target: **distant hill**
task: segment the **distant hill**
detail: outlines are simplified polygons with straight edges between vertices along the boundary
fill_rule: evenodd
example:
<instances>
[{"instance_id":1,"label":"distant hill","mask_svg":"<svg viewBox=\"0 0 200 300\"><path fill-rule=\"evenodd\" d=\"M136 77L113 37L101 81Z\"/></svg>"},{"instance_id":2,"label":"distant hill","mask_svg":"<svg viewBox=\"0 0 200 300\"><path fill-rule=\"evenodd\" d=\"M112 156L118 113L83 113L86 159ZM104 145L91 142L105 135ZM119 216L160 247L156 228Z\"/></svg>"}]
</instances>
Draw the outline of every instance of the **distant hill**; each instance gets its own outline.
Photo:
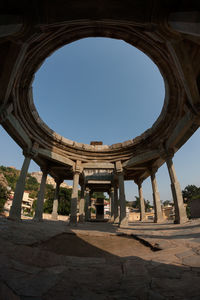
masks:
<instances>
[{"instance_id":1,"label":"distant hill","mask_svg":"<svg viewBox=\"0 0 200 300\"><path fill-rule=\"evenodd\" d=\"M0 185L1 185L6 188L8 187L8 183L3 173L0 173Z\"/></svg>"},{"instance_id":2,"label":"distant hill","mask_svg":"<svg viewBox=\"0 0 200 300\"><path fill-rule=\"evenodd\" d=\"M14 167L10 167L0 166L0 184L4 187L10 187L14 192L16 185L16 184L20 174L20 170L18 170ZM31 172L33 173L28 173L26 180L25 190L31 192L33 198L36 197L38 192L42 176L42 172ZM51 185L53 189L54 188L56 187L56 184L54 180L51 176L47 176L47 185ZM68 189L72 189L72 186L68 185L69 184L62 182L61 187Z\"/></svg>"},{"instance_id":3,"label":"distant hill","mask_svg":"<svg viewBox=\"0 0 200 300\"><path fill-rule=\"evenodd\" d=\"M36 178L37 182L40 183L42 178L42 172L32 172L30 175L35 178ZM47 176L47 180L46 183L51 185L55 188L56 187L56 183L52 177L51 176ZM68 185L67 183L63 182L61 185L61 187L69 189L72 189L72 186Z\"/></svg>"},{"instance_id":4,"label":"distant hill","mask_svg":"<svg viewBox=\"0 0 200 300\"><path fill-rule=\"evenodd\" d=\"M4 178L7 180L5 181L4 179L4 186L5 184L10 187L11 187L12 190L14 190L16 186L16 183L19 177L20 173L20 171L12 167L10 167L0 166L0 172L2 180Z\"/></svg>"}]
</instances>

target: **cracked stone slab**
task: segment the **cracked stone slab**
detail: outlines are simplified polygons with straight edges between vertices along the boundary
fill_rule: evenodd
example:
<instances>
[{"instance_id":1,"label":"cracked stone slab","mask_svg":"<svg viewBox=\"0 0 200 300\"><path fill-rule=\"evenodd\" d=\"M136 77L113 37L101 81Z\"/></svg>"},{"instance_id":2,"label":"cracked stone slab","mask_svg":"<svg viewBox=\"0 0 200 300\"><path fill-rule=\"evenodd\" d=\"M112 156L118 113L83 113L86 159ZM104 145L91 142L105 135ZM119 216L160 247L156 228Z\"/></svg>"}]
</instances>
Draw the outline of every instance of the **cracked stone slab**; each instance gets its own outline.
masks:
<instances>
[{"instance_id":1,"label":"cracked stone slab","mask_svg":"<svg viewBox=\"0 0 200 300\"><path fill-rule=\"evenodd\" d=\"M197 267L200 268L200 257L199 255L195 255L195 254L193 255L184 257L182 260L183 264L189 266L193 267Z\"/></svg>"}]
</instances>

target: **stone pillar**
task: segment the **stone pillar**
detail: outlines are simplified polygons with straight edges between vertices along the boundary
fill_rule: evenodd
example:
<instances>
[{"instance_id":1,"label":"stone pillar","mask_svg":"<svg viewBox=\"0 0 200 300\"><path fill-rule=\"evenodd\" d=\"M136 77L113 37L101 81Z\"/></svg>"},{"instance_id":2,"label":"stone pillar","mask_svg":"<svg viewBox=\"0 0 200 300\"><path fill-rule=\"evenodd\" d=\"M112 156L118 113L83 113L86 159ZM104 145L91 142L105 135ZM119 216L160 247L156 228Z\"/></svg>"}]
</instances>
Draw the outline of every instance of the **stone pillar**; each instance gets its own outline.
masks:
<instances>
[{"instance_id":1,"label":"stone pillar","mask_svg":"<svg viewBox=\"0 0 200 300\"><path fill-rule=\"evenodd\" d=\"M93 192L94 191L90 190L89 195L89 207L88 208L89 220L91 220L91 199Z\"/></svg>"},{"instance_id":2,"label":"stone pillar","mask_svg":"<svg viewBox=\"0 0 200 300\"><path fill-rule=\"evenodd\" d=\"M85 201L84 197L85 191L85 187L83 184L81 187L81 198L79 204L79 222L84 222L84 216L85 218L84 213Z\"/></svg>"},{"instance_id":3,"label":"stone pillar","mask_svg":"<svg viewBox=\"0 0 200 300\"><path fill-rule=\"evenodd\" d=\"M155 213L154 214L154 221L155 223L159 223L163 222L163 217L161 205L160 197L159 193L156 179L155 174L157 170L153 169L149 171L151 171L151 180L153 193L154 209Z\"/></svg>"},{"instance_id":4,"label":"stone pillar","mask_svg":"<svg viewBox=\"0 0 200 300\"><path fill-rule=\"evenodd\" d=\"M116 168L118 176L119 188L119 195L120 213L120 226L127 226L128 224L128 219L126 215L126 201L125 197L124 182L124 178L123 169L120 161L116 162Z\"/></svg>"},{"instance_id":5,"label":"stone pillar","mask_svg":"<svg viewBox=\"0 0 200 300\"><path fill-rule=\"evenodd\" d=\"M172 156L168 156L166 159L166 162L168 169L171 182L171 188L174 202L175 208L175 219L174 223L181 224L187 222L188 218L187 220L186 210L184 206L182 194L179 182L178 181L173 163L172 158Z\"/></svg>"},{"instance_id":6,"label":"stone pillar","mask_svg":"<svg viewBox=\"0 0 200 300\"><path fill-rule=\"evenodd\" d=\"M110 221L113 222L114 222L114 189L115 188L111 187L109 195L110 201L110 209L111 207L110 211L111 215L110 216Z\"/></svg>"},{"instance_id":7,"label":"stone pillar","mask_svg":"<svg viewBox=\"0 0 200 300\"><path fill-rule=\"evenodd\" d=\"M33 220L37 222L39 222L43 220L43 211L44 199L46 183L47 176L48 172L47 169L42 169L42 173L43 172L41 181L40 188L38 195L38 199L37 200L35 214Z\"/></svg>"},{"instance_id":8,"label":"stone pillar","mask_svg":"<svg viewBox=\"0 0 200 300\"><path fill-rule=\"evenodd\" d=\"M139 181L138 184L139 199L140 201L140 221L144 221L146 220L145 209L145 205L143 196L142 185L142 181Z\"/></svg>"},{"instance_id":9,"label":"stone pillar","mask_svg":"<svg viewBox=\"0 0 200 300\"><path fill-rule=\"evenodd\" d=\"M118 189L116 184L114 187L114 223L117 224L119 223L119 217L118 202Z\"/></svg>"},{"instance_id":10,"label":"stone pillar","mask_svg":"<svg viewBox=\"0 0 200 300\"><path fill-rule=\"evenodd\" d=\"M74 172L73 183L73 187L71 201L71 207L70 220L70 224L77 224L77 210L78 194L78 188L79 178L80 172L76 171Z\"/></svg>"},{"instance_id":11,"label":"stone pillar","mask_svg":"<svg viewBox=\"0 0 200 300\"><path fill-rule=\"evenodd\" d=\"M90 190L87 186L85 193L86 192L85 207L85 221L89 221L89 209L90 195Z\"/></svg>"},{"instance_id":12,"label":"stone pillar","mask_svg":"<svg viewBox=\"0 0 200 300\"><path fill-rule=\"evenodd\" d=\"M21 207L24 191L25 186L25 182L28 170L30 164L31 158L32 157L27 154L25 154L24 162L23 163L19 178L16 185L14 197L11 209L10 210L9 219L14 220L20 220L21 218Z\"/></svg>"},{"instance_id":13,"label":"stone pillar","mask_svg":"<svg viewBox=\"0 0 200 300\"><path fill-rule=\"evenodd\" d=\"M53 204L53 208L52 212L51 217L53 220L57 220L58 218L58 204L59 196L60 184L63 182L60 180L56 180L56 186L54 198Z\"/></svg>"}]
</instances>

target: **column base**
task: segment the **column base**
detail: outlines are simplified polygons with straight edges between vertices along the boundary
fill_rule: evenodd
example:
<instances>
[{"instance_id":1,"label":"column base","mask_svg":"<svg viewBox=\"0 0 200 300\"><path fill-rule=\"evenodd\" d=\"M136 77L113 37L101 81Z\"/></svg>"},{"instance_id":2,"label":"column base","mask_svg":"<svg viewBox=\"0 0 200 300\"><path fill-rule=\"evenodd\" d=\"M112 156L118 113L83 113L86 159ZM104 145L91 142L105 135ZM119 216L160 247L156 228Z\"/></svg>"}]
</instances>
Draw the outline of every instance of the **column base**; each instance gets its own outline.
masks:
<instances>
[{"instance_id":1,"label":"column base","mask_svg":"<svg viewBox=\"0 0 200 300\"><path fill-rule=\"evenodd\" d=\"M128 219L126 216L124 219L120 221L119 226L120 227L124 227L128 226Z\"/></svg>"},{"instance_id":2,"label":"column base","mask_svg":"<svg viewBox=\"0 0 200 300\"><path fill-rule=\"evenodd\" d=\"M51 215L51 219L54 220L58 220L58 214L56 213L52 213Z\"/></svg>"},{"instance_id":3,"label":"column base","mask_svg":"<svg viewBox=\"0 0 200 300\"><path fill-rule=\"evenodd\" d=\"M15 221L21 221L21 209L19 210L15 208L12 210L12 206L11 206L8 219Z\"/></svg>"},{"instance_id":4,"label":"column base","mask_svg":"<svg viewBox=\"0 0 200 300\"><path fill-rule=\"evenodd\" d=\"M80 223L84 223L85 219L84 221L84 215L79 215L79 219L78 217Z\"/></svg>"},{"instance_id":5,"label":"column base","mask_svg":"<svg viewBox=\"0 0 200 300\"><path fill-rule=\"evenodd\" d=\"M15 216L8 216L7 219L13 221L17 222L21 222L21 220L22 222L21 217Z\"/></svg>"},{"instance_id":6,"label":"column base","mask_svg":"<svg viewBox=\"0 0 200 300\"><path fill-rule=\"evenodd\" d=\"M110 223L114 223L114 216L112 216L109 220L108 222Z\"/></svg>"},{"instance_id":7,"label":"column base","mask_svg":"<svg viewBox=\"0 0 200 300\"><path fill-rule=\"evenodd\" d=\"M179 218L181 219L176 219L174 220L174 224L183 224L188 222L188 218Z\"/></svg>"},{"instance_id":8,"label":"column base","mask_svg":"<svg viewBox=\"0 0 200 300\"><path fill-rule=\"evenodd\" d=\"M119 224L119 216L114 219L114 224Z\"/></svg>"},{"instance_id":9,"label":"column base","mask_svg":"<svg viewBox=\"0 0 200 300\"><path fill-rule=\"evenodd\" d=\"M70 216L69 226L70 225L77 225L77 216Z\"/></svg>"},{"instance_id":10,"label":"column base","mask_svg":"<svg viewBox=\"0 0 200 300\"><path fill-rule=\"evenodd\" d=\"M160 218L158 219L154 219L154 223L163 223L164 221L164 219Z\"/></svg>"},{"instance_id":11,"label":"column base","mask_svg":"<svg viewBox=\"0 0 200 300\"><path fill-rule=\"evenodd\" d=\"M43 219L42 218L34 217L32 220L35 222L43 222Z\"/></svg>"}]
</instances>

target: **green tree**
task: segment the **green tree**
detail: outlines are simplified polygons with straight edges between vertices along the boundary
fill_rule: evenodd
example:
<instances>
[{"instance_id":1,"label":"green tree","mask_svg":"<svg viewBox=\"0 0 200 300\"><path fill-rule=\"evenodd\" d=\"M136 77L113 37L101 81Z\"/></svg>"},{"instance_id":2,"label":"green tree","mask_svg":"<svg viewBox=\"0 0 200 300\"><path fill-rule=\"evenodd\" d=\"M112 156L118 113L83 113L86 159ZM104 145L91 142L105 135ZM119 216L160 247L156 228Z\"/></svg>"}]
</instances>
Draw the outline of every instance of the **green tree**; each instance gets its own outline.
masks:
<instances>
[{"instance_id":1,"label":"green tree","mask_svg":"<svg viewBox=\"0 0 200 300\"><path fill-rule=\"evenodd\" d=\"M105 196L103 192L94 192L92 195L92 197L97 199L98 198L105 199Z\"/></svg>"},{"instance_id":2,"label":"green tree","mask_svg":"<svg viewBox=\"0 0 200 300\"><path fill-rule=\"evenodd\" d=\"M8 187L9 185L13 191L14 189L15 191L16 183L19 177L20 171L12 168L1 166L0 165L0 170L4 175L8 183Z\"/></svg>"},{"instance_id":3,"label":"green tree","mask_svg":"<svg viewBox=\"0 0 200 300\"><path fill-rule=\"evenodd\" d=\"M135 208L140 209L140 200L138 196L135 196L135 199L137 200L133 201L132 202L132 207ZM148 211L151 207L152 209L152 205L151 205L149 200L144 199L145 209L145 211Z\"/></svg>"},{"instance_id":4,"label":"green tree","mask_svg":"<svg viewBox=\"0 0 200 300\"><path fill-rule=\"evenodd\" d=\"M200 188L196 187L198 186L192 185L187 185L183 191L182 190L183 199L189 201L187 200L197 199L195 198L200 198Z\"/></svg>"},{"instance_id":5,"label":"green tree","mask_svg":"<svg viewBox=\"0 0 200 300\"><path fill-rule=\"evenodd\" d=\"M185 202L186 200L187 204L186 210L187 216L190 220L191 217L191 213L190 202L191 201L195 199L199 199L198 198L200 199L200 188L194 185L187 185L183 191L182 192L183 198Z\"/></svg>"},{"instance_id":6,"label":"green tree","mask_svg":"<svg viewBox=\"0 0 200 300\"><path fill-rule=\"evenodd\" d=\"M148 210L154 206L151 205L149 200L145 200L144 198L145 206L145 211L150 211Z\"/></svg>"},{"instance_id":7,"label":"green tree","mask_svg":"<svg viewBox=\"0 0 200 300\"><path fill-rule=\"evenodd\" d=\"M133 201L132 207L134 208L138 208L139 210L140 206L140 200L138 196L135 196L135 201Z\"/></svg>"},{"instance_id":8,"label":"green tree","mask_svg":"<svg viewBox=\"0 0 200 300\"><path fill-rule=\"evenodd\" d=\"M4 186L0 185L0 212L2 212L6 201L7 201L8 196L8 192L6 188Z\"/></svg>"},{"instance_id":9,"label":"green tree","mask_svg":"<svg viewBox=\"0 0 200 300\"><path fill-rule=\"evenodd\" d=\"M46 184L45 197L46 201L44 203L43 209L44 213L48 213L50 214L52 213L53 203L55 192L55 190L53 186L49 184Z\"/></svg>"},{"instance_id":10,"label":"green tree","mask_svg":"<svg viewBox=\"0 0 200 300\"><path fill-rule=\"evenodd\" d=\"M70 211L70 205L72 190L70 189L62 188L61 186L59 193L58 210L58 214L63 215L69 215ZM54 197L55 193L55 189L51 185L47 185L46 190L45 196L46 200L44 204L44 212L47 213L51 214L52 213Z\"/></svg>"},{"instance_id":11,"label":"green tree","mask_svg":"<svg viewBox=\"0 0 200 300\"><path fill-rule=\"evenodd\" d=\"M173 203L169 200L164 200L166 201L162 201L163 206L173 205L171 204Z\"/></svg>"},{"instance_id":12,"label":"green tree","mask_svg":"<svg viewBox=\"0 0 200 300\"><path fill-rule=\"evenodd\" d=\"M33 177L29 174L28 174L26 179L25 190L33 192L36 192L37 193L39 189L40 184L37 181L35 177Z\"/></svg>"},{"instance_id":13,"label":"green tree","mask_svg":"<svg viewBox=\"0 0 200 300\"><path fill-rule=\"evenodd\" d=\"M70 189L62 188L61 186L60 190L59 195L58 214L63 215L69 215L70 211L70 204L72 192L72 190Z\"/></svg>"}]
</instances>

